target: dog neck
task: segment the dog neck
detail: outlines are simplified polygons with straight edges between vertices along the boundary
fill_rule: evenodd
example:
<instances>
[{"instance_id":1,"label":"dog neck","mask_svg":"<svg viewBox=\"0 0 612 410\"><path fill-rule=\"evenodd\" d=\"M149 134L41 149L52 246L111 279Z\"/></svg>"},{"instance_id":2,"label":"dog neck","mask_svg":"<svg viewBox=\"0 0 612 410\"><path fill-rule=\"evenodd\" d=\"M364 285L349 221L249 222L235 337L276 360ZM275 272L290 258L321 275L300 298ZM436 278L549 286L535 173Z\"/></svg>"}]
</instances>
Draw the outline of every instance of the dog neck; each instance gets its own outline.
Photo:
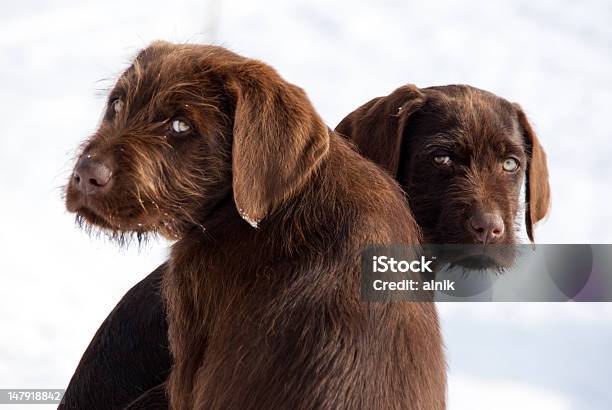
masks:
<instances>
[{"instance_id":1,"label":"dog neck","mask_svg":"<svg viewBox=\"0 0 612 410\"><path fill-rule=\"evenodd\" d=\"M330 151L335 151L332 155L326 154L316 170L312 172L300 188L296 190L276 209L269 213L255 228L241 216L232 196L232 188L224 188L224 195L218 197L214 204L202 208L199 219L200 225L190 228L181 242L193 242L196 237L198 243L215 243L228 241L240 246L250 246L261 247L271 251L277 249L292 254L300 244L317 242L320 237L337 238L339 234L331 231L337 226L342 225L342 216L338 209L334 209L339 191L344 191L349 187L341 187L345 180L334 170L340 167L337 157L340 151L350 150L348 144L338 138L332 138ZM329 232L328 236L322 233Z\"/></svg>"}]
</instances>

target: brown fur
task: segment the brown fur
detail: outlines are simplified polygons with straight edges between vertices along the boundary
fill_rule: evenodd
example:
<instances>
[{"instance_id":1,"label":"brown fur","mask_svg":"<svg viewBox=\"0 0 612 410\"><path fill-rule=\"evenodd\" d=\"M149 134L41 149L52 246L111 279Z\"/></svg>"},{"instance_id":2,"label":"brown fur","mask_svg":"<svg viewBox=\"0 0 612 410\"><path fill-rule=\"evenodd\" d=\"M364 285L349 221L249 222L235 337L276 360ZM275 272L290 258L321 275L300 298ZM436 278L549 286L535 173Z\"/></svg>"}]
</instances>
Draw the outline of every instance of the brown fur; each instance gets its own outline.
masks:
<instances>
[{"instance_id":1,"label":"brown fur","mask_svg":"<svg viewBox=\"0 0 612 410\"><path fill-rule=\"evenodd\" d=\"M427 242L439 244L469 244L477 242L467 225L471 217L486 212L499 214L505 226L504 233L495 243L513 245L515 241L515 222L520 206L519 195L525 173L527 174L525 223L529 239L534 242L533 225L546 216L550 201L546 155L521 108L493 94L470 86L458 85L432 87L420 89L411 84L396 89L390 96L376 98L365 104L346 117L335 130L350 138L364 152L394 175L406 191L411 208ZM501 164L509 157L517 158L520 165L516 172L505 172ZM449 166L438 166L431 160L437 155L448 155L453 163Z\"/></svg>"},{"instance_id":2,"label":"brown fur","mask_svg":"<svg viewBox=\"0 0 612 410\"><path fill-rule=\"evenodd\" d=\"M67 206L87 222L118 235L155 232L176 240L162 284L168 317L170 346L174 359L168 390L173 409L200 408L384 408L443 409L445 405L445 368L436 311L432 303L366 303L359 300L360 250L368 244L419 243L422 236L394 180L357 154L348 143L325 127L301 89L289 84L267 65L238 56L218 47L156 43L143 51L118 82L110 97L108 112L97 133L85 144L83 153L113 170L112 180L94 195L82 195L71 181L67 188ZM192 129L178 136L168 127L176 117L189 121ZM125 103L118 114L111 109L117 98Z\"/></svg>"}]
</instances>

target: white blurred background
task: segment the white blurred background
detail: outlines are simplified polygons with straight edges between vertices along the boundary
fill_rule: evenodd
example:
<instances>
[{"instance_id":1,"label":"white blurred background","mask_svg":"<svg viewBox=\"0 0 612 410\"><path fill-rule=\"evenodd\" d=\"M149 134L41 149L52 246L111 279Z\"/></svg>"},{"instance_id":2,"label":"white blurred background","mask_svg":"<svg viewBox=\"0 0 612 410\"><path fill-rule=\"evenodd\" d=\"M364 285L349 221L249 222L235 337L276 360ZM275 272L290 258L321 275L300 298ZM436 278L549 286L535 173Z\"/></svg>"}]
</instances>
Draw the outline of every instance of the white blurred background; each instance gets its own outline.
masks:
<instances>
[{"instance_id":1,"label":"white blurred background","mask_svg":"<svg viewBox=\"0 0 612 410\"><path fill-rule=\"evenodd\" d=\"M612 3L606 0L429 1L390 0L294 1L108 1L25 0L0 4L0 339L0 388L64 388L95 330L125 292L167 257L168 242L154 242L141 249L122 250L102 239L90 238L75 226L60 197L78 144L95 130L103 108L105 91L137 51L155 39L197 43L209 41L272 64L284 77L305 89L328 124L333 127L358 105L408 82L423 86L465 82L521 103L530 117L549 156L553 199L552 216L536 230L540 243L612 243L612 215L610 182L612 175ZM612 409L612 362L608 353L612 343L612 304L466 304L440 304L449 365L449 409Z\"/></svg>"}]
</instances>

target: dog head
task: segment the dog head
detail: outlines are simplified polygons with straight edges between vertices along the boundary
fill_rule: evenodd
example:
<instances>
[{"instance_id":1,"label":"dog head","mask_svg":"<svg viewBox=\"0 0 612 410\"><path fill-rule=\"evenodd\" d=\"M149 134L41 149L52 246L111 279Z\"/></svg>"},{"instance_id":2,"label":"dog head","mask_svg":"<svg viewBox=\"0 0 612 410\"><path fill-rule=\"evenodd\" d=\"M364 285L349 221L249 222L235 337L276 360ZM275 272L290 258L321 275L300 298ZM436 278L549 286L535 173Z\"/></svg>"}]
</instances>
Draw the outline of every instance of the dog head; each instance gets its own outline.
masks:
<instances>
[{"instance_id":1,"label":"dog head","mask_svg":"<svg viewBox=\"0 0 612 410\"><path fill-rule=\"evenodd\" d=\"M86 223L117 234L156 232L170 238L179 238L189 229L205 223L206 217L222 199L232 194L238 211L247 222L254 226L300 187L326 154L329 144L328 131L301 89L286 82L270 67L260 62L242 57L220 47L197 45L177 45L157 41L141 52L119 79L110 94L103 119L96 133L86 141L66 189L66 207Z\"/></svg>"},{"instance_id":2,"label":"dog head","mask_svg":"<svg viewBox=\"0 0 612 410\"><path fill-rule=\"evenodd\" d=\"M529 240L534 241L533 226L546 215L550 202L546 156L521 107L490 93L468 86L456 85L419 89L411 84L398 89L388 96L374 99L347 116L335 130L355 141L362 153L381 165L399 180L407 193L409 204L423 232L426 242L438 244L483 244L514 245L516 241L516 222L520 207L520 193L523 182L526 178L526 196L525 224Z\"/></svg>"}]
</instances>

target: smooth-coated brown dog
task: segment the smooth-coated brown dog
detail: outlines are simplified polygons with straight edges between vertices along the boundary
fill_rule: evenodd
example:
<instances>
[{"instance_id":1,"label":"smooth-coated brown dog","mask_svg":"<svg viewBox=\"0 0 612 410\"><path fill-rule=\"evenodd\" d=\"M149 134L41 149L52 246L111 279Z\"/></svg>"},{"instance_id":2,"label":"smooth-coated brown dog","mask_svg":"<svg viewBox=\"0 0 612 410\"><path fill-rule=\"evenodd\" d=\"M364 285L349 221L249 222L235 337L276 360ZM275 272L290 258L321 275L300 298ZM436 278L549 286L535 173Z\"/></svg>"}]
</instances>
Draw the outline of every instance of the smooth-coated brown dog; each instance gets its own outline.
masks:
<instances>
[{"instance_id":1,"label":"smooth-coated brown dog","mask_svg":"<svg viewBox=\"0 0 612 410\"><path fill-rule=\"evenodd\" d=\"M520 193L525 179L525 226L529 240L534 243L534 225L545 217L550 206L550 194L546 155L521 107L491 93L466 85L437 86L420 89L412 85L405 85L387 96L373 99L350 114L337 126L336 131L350 138L364 154L394 175L406 191L411 210L423 233L425 243L483 245L463 248L466 254L458 255L454 263L470 268L478 266L483 255L470 253L476 250L486 249L486 245L502 245L488 255L498 258L493 263L504 266L512 262L513 247L517 242L517 217L521 208Z\"/></svg>"},{"instance_id":2,"label":"smooth-coated brown dog","mask_svg":"<svg viewBox=\"0 0 612 410\"><path fill-rule=\"evenodd\" d=\"M106 116L95 135L86 143L67 189L67 207L87 223L114 233L121 239L127 234L157 233L176 240L161 285L168 318L169 340L174 362L167 384L171 408L373 408L443 409L445 401L445 368L436 312L433 303L363 303L359 297L361 249L368 244L420 243L420 231L406 205L400 189L389 175L355 152L350 144L325 126L301 89L286 82L269 66L213 46L177 45L159 42L142 51L111 92Z\"/></svg>"}]
</instances>

